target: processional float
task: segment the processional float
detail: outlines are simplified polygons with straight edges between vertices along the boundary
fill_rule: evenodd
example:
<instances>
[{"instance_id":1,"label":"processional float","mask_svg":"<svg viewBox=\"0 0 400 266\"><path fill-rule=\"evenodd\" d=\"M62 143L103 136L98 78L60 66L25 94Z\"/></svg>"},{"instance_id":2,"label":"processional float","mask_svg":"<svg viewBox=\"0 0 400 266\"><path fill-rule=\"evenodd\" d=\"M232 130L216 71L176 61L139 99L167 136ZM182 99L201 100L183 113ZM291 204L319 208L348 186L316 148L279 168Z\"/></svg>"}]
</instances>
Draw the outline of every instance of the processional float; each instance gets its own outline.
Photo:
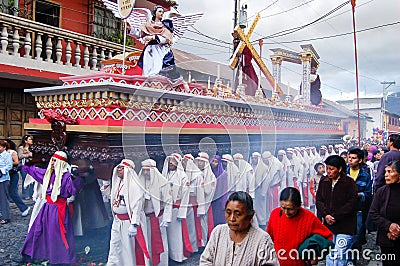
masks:
<instances>
[{"instance_id":1,"label":"processional float","mask_svg":"<svg viewBox=\"0 0 400 266\"><path fill-rule=\"evenodd\" d=\"M343 134L340 124L342 117L333 114L331 110L298 102L282 101L276 97L269 98L258 95L247 95L239 89L235 91L217 81L211 89L205 84L177 81L161 76L141 76L137 63L140 56L139 52L127 54L119 58L107 59L105 68L101 72L91 75L62 77L63 85L44 88L37 88L24 90L34 96L39 112L39 118L31 119L24 127L35 139L34 152L47 160L57 150L61 149L67 152L72 164L93 166L92 176L102 179L110 179L113 167L124 158L132 159L139 166L141 161L150 157L160 162L169 154L175 152L183 154L190 153L196 156L199 151L215 154L215 152L233 154L239 152L246 157L252 152L269 150L273 153L278 149L286 147L288 140L292 146L320 145L330 139L339 139ZM105 5L119 17L124 18L133 31L150 18L148 10L139 9L123 16L119 13L117 4L104 0ZM171 16L174 26L174 42L183 36L184 32L200 18L201 14L183 16L174 12ZM235 66L244 47L248 47L254 55L256 53L249 40L256 23L254 23L247 34L239 27L235 31L242 40L230 66ZM255 56L258 65L280 95L282 91L259 56ZM63 139L56 142L55 134L61 135ZM54 128L55 123L62 123L61 127ZM128 3L128 9L134 7Z\"/></svg>"}]
</instances>

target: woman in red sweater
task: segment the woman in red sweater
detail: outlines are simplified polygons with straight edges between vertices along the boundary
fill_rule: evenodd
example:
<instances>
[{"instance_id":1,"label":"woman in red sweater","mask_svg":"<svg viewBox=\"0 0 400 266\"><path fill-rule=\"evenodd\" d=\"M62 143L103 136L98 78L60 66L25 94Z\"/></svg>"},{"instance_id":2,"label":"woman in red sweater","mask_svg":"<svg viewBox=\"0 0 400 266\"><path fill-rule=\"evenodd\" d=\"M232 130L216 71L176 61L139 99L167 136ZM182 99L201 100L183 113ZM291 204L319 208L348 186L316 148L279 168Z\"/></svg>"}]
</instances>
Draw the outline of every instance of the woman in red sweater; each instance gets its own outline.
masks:
<instances>
[{"instance_id":1,"label":"woman in red sweater","mask_svg":"<svg viewBox=\"0 0 400 266\"><path fill-rule=\"evenodd\" d=\"M273 210L270 217L266 231L269 233L274 243L274 246L281 266L285 266L306 265L306 262L301 260L298 251L299 246L309 237L314 234L318 234L328 239L332 240L333 236L332 232L311 212L301 207L301 196L299 191L293 187L287 187L281 192L280 199L281 207Z\"/></svg>"}]
</instances>

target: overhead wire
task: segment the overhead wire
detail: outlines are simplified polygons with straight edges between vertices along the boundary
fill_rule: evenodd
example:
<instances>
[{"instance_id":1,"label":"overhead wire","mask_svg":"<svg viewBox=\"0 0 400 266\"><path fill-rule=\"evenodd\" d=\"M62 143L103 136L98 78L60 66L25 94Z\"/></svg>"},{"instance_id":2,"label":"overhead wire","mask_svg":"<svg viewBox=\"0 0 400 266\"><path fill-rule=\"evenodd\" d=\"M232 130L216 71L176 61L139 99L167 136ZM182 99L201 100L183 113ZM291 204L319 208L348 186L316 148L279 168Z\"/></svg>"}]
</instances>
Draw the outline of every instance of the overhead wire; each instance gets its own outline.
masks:
<instances>
[{"instance_id":1,"label":"overhead wire","mask_svg":"<svg viewBox=\"0 0 400 266\"><path fill-rule=\"evenodd\" d=\"M327 17L336 12L345 6L350 2L348 0L331 10L327 13L323 15L315 20L304 25L288 29L266 36L255 41L253 42L257 42L260 40L275 38L285 36L301 30L316 23L317 22Z\"/></svg>"},{"instance_id":2,"label":"overhead wire","mask_svg":"<svg viewBox=\"0 0 400 266\"><path fill-rule=\"evenodd\" d=\"M286 13L287 13L298 8L314 1L316 0L310 0L308 1L296 6L283 11L269 15L267 15L260 18L262 19L267 18L279 15Z\"/></svg>"},{"instance_id":3,"label":"overhead wire","mask_svg":"<svg viewBox=\"0 0 400 266\"><path fill-rule=\"evenodd\" d=\"M297 43L311 41L315 41L333 38L342 37L348 35L353 34L353 32L344 32L346 33L342 33L331 35L311 38L298 40L284 41L279 41L276 43L284 44ZM367 31L395 25L400 24L400 21L395 21L397 22L393 22L376 26L371 27L355 31L358 33ZM271 42L270 42L266 42L263 44L275 44ZM251 42L254 43L256 43L256 41Z\"/></svg>"}]
</instances>

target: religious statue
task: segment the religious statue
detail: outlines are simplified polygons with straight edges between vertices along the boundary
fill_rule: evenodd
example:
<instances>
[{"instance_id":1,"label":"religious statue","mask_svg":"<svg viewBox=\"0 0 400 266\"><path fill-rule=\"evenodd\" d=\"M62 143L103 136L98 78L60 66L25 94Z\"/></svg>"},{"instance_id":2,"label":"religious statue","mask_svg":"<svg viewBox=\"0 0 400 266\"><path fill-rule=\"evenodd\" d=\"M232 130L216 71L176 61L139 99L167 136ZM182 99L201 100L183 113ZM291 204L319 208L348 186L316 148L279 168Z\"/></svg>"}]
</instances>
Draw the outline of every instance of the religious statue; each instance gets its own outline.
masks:
<instances>
[{"instance_id":1,"label":"religious statue","mask_svg":"<svg viewBox=\"0 0 400 266\"><path fill-rule=\"evenodd\" d=\"M52 132L51 133L51 139L54 145L57 149L61 151L65 149L65 145L67 138L66 130L66 126L67 124L71 124L73 125L77 124L77 120L61 114L56 112L53 110L49 109L44 111L43 114L46 119L51 125Z\"/></svg>"},{"instance_id":2,"label":"religious statue","mask_svg":"<svg viewBox=\"0 0 400 266\"><path fill-rule=\"evenodd\" d=\"M311 84L310 89L310 102L314 105L318 106L318 105L322 104L322 95L320 89L321 84L320 79L318 74L316 74L316 67L312 67L311 70L310 80Z\"/></svg>"},{"instance_id":3,"label":"religious statue","mask_svg":"<svg viewBox=\"0 0 400 266\"><path fill-rule=\"evenodd\" d=\"M130 27L129 35L137 39L145 45L142 53L139 59L138 65L142 68L142 75L147 77L156 76L161 76L166 77L175 83L184 80L176 68L174 56L170 47L181 38L188 27L192 26L203 14L201 13L186 15L182 15L174 11L165 12L162 6L154 6L153 11L143 8L134 8L131 14L127 19ZM102 0L108 9L112 10L116 17L120 17L117 4L109 0ZM164 20L164 14L166 18Z\"/></svg>"}]
</instances>

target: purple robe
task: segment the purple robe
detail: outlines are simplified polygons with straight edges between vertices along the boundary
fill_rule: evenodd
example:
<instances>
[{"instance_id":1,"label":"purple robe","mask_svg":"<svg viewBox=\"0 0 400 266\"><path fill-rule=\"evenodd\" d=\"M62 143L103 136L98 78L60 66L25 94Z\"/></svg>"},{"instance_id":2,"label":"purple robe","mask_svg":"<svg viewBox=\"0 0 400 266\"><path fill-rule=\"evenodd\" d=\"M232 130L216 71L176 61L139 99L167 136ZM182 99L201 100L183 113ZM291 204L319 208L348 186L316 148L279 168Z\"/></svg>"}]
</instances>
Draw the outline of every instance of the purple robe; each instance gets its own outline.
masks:
<instances>
[{"instance_id":1,"label":"purple robe","mask_svg":"<svg viewBox=\"0 0 400 266\"><path fill-rule=\"evenodd\" d=\"M228 176L222 165L221 158L219 155L215 155L212 159L216 158L218 161L218 165L215 169L211 168L216 177L216 187L212 203L212 210L214 222L214 226L217 226L219 224L226 224L225 213L225 204L227 199L228 193Z\"/></svg>"},{"instance_id":2,"label":"purple robe","mask_svg":"<svg viewBox=\"0 0 400 266\"><path fill-rule=\"evenodd\" d=\"M71 264L76 262L76 253L75 249L72 222L67 206L64 224L66 231L66 238L70 249L66 248L62 239L58 219L58 210L56 204L50 204L46 202L40 210L27 235L21 250L21 254L25 254L32 258L43 259L49 259L50 264ZM71 174L67 172L63 174L59 197L66 198L77 195L82 187L81 178L72 179ZM34 166L23 166L23 170L32 176L35 180L41 184L43 184L43 180L46 169L37 168ZM55 177L54 171L51 176L49 184L53 184ZM46 192L49 196L52 190L49 185Z\"/></svg>"}]
</instances>

